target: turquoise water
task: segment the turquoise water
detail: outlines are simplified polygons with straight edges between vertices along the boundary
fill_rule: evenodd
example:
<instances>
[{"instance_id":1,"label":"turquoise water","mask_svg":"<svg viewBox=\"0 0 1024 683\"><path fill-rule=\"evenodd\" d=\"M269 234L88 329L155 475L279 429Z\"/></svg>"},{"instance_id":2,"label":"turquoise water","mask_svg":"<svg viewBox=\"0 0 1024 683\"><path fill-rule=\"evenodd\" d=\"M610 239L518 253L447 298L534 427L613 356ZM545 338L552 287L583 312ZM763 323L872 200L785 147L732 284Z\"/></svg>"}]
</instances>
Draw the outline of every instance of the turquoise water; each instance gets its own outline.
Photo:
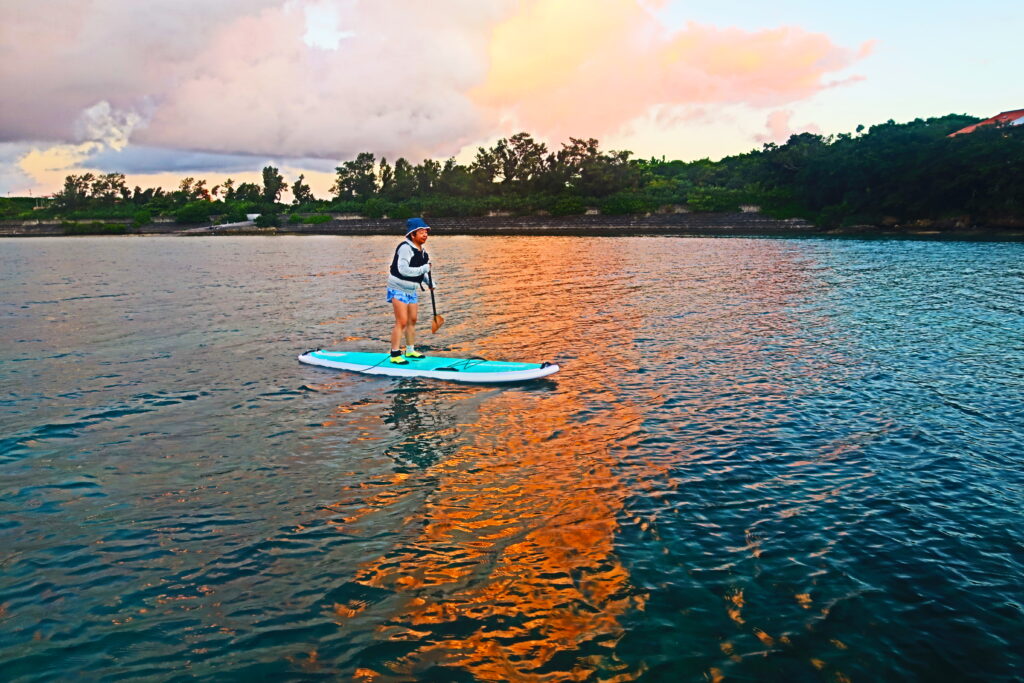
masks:
<instances>
[{"instance_id":1,"label":"turquoise water","mask_svg":"<svg viewBox=\"0 0 1024 683\"><path fill-rule=\"evenodd\" d=\"M499 387L367 377L300 365L294 358L309 347L383 351L391 328L382 275L395 239L342 237L80 238L5 240L0 245L0 678L14 682L62 679L455 681L470 680L686 680L909 681L1019 680L1024 653L1024 248L1022 244L663 238L434 238L430 242L444 328L429 334L429 299L421 313L420 346L431 353L562 364L562 372L533 384Z\"/></svg>"}]
</instances>

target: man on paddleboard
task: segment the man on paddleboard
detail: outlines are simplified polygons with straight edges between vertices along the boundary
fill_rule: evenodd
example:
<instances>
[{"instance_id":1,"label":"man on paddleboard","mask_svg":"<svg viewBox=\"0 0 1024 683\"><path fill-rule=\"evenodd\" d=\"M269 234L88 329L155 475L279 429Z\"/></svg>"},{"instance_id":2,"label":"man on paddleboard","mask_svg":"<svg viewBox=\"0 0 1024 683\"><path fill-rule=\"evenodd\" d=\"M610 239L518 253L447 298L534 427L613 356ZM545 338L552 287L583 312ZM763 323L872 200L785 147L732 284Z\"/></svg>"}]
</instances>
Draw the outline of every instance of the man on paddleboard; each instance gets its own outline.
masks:
<instances>
[{"instance_id":1,"label":"man on paddleboard","mask_svg":"<svg viewBox=\"0 0 1024 683\"><path fill-rule=\"evenodd\" d=\"M418 289L426 282L432 289L433 283L430 274L429 256L423 247L428 237L430 228L423 218L408 218L405 228L405 240L395 250L391 264L387 284L386 300L392 304L395 320L391 336L390 364L406 364L411 360L421 360L425 356L415 349L415 328L418 310ZM403 335L406 342L404 354L401 349Z\"/></svg>"}]
</instances>

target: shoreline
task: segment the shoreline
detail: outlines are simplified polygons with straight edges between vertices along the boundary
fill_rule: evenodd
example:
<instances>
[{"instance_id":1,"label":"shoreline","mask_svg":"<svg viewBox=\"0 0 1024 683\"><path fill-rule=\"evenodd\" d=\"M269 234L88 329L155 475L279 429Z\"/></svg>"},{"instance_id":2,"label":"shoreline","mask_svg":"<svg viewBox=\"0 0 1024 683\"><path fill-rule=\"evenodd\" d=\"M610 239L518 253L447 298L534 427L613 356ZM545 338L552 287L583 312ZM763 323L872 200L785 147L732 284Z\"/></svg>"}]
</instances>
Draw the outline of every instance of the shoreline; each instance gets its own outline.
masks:
<instances>
[{"instance_id":1,"label":"shoreline","mask_svg":"<svg viewBox=\"0 0 1024 683\"><path fill-rule=\"evenodd\" d=\"M1024 227L1012 227L943 225L936 222L920 222L911 226L882 226L864 225L839 228L821 228L801 219L774 219L755 212L738 213L683 213L613 216L591 215L558 217L546 216L497 216L462 218L436 218L428 220L435 235L510 236L631 236L734 237L891 239L949 241L1024 241ZM288 224L275 228L259 228L252 224L186 226L169 222L153 223L137 227L126 220L75 221L81 226L95 223L124 228L124 232L94 233L109 236L142 235L216 236L223 235L333 235L358 236L399 234L405 222L400 219L337 218L315 225ZM80 236L64 232L66 222L0 221L0 237Z\"/></svg>"}]
</instances>

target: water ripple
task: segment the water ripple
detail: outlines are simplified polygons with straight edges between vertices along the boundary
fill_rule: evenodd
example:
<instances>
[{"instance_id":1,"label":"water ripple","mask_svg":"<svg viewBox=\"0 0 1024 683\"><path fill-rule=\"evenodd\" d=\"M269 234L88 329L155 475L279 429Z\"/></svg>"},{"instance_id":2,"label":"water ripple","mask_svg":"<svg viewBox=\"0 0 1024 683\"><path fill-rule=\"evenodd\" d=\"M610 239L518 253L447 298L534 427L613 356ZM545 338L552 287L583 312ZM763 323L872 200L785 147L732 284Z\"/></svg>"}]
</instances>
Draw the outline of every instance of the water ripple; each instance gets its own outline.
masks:
<instances>
[{"instance_id":1,"label":"water ripple","mask_svg":"<svg viewBox=\"0 0 1024 683\"><path fill-rule=\"evenodd\" d=\"M1023 538L1024 282L1021 244L642 238L501 238L437 237L428 244L443 279L437 293L446 326L417 342L426 352L559 361L564 370L547 382L500 388L347 375L295 364L294 355L310 346L383 349L390 326L380 274L395 241L387 238L47 239L12 242L0 255L5 325L0 326L0 656L5 679L250 680L1016 680L1024 666Z\"/></svg>"}]
</instances>

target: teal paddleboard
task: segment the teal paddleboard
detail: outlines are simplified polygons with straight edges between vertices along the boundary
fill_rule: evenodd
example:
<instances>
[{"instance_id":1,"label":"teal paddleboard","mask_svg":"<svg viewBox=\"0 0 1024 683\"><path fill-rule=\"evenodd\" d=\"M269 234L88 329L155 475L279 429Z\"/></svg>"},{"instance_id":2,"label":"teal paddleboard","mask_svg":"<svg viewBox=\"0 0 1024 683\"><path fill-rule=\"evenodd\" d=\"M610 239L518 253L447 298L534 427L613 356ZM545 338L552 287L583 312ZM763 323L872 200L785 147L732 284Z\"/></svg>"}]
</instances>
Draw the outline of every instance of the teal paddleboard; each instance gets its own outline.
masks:
<instances>
[{"instance_id":1,"label":"teal paddleboard","mask_svg":"<svg viewBox=\"0 0 1024 683\"><path fill-rule=\"evenodd\" d=\"M427 356L421 359L408 359L408 364L391 364L388 353L376 353L317 350L307 351L298 357L299 361L307 364L368 374L398 377L423 377L462 382L485 383L515 382L535 379L551 375L559 370L559 366L551 363L531 363L496 361L475 358L465 359L437 356Z\"/></svg>"}]
</instances>

